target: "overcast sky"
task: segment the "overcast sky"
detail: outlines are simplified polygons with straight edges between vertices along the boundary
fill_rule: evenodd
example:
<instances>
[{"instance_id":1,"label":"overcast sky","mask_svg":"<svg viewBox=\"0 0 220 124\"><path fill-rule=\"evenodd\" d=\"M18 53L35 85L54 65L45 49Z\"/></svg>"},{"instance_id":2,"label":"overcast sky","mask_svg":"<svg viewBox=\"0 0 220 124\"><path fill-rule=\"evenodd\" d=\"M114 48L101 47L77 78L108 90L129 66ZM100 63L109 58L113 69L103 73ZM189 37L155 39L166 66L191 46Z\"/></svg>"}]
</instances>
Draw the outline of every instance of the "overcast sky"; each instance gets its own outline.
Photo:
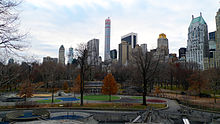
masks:
<instances>
[{"instance_id":1,"label":"overcast sky","mask_svg":"<svg viewBox=\"0 0 220 124\"><path fill-rule=\"evenodd\" d=\"M31 44L31 46L27 52L38 57L42 62L42 57L47 56L58 57L58 48L63 44L66 51L66 56L69 48L70 47L76 48L79 43L86 42L93 38L98 38L100 41L100 46L99 53L103 58L104 52L104 22L107 17L111 17L111 49L118 49L118 45L121 41L120 40L121 36L133 32L138 33L138 44L147 43L149 49L147 50L156 48L157 44L157 39L160 33L165 33L169 41L169 45L170 53L178 53L178 49L181 47L186 47L187 39L187 33L188 27L192 19L192 14L195 17L199 16L201 11L203 17L208 25L208 31L211 32L216 30L215 23L215 16L220 6L219 0L24 0L20 6L21 10L20 19L21 23L21 27L23 31L29 32L29 37L28 39Z\"/></svg>"}]
</instances>

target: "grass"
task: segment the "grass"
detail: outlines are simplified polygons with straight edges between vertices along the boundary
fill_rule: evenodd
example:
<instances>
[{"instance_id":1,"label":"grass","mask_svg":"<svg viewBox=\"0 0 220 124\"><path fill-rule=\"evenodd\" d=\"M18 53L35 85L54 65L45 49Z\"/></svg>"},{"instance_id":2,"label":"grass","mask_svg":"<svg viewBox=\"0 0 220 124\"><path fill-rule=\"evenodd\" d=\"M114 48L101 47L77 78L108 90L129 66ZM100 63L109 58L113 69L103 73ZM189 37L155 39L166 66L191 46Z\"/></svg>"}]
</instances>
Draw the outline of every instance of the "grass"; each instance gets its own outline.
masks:
<instances>
[{"instance_id":1,"label":"grass","mask_svg":"<svg viewBox=\"0 0 220 124\"><path fill-rule=\"evenodd\" d=\"M143 99L143 96L133 96L129 98L136 99Z\"/></svg>"},{"instance_id":2,"label":"grass","mask_svg":"<svg viewBox=\"0 0 220 124\"><path fill-rule=\"evenodd\" d=\"M52 103L52 100L50 99L46 100L39 100L36 102L41 103ZM63 100L55 99L54 98L54 103L61 102Z\"/></svg>"},{"instance_id":3,"label":"grass","mask_svg":"<svg viewBox=\"0 0 220 124\"><path fill-rule=\"evenodd\" d=\"M82 98L85 100L91 100L104 101L108 101L109 100L109 96L107 95L87 95ZM121 97L115 96L111 96L111 100L119 100L120 98ZM80 97L77 98L80 99Z\"/></svg>"}]
</instances>

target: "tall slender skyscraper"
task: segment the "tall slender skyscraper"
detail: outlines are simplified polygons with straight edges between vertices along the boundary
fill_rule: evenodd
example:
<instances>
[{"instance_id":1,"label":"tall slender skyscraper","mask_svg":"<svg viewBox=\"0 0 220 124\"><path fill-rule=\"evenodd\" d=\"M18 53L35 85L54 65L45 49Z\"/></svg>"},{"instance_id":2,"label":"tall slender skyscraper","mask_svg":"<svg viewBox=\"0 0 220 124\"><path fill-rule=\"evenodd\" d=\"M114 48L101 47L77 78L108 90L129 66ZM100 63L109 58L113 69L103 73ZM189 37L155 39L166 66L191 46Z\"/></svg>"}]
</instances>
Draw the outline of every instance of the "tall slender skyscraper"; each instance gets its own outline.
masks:
<instances>
[{"instance_id":1,"label":"tall slender skyscraper","mask_svg":"<svg viewBox=\"0 0 220 124\"><path fill-rule=\"evenodd\" d=\"M104 59L105 61L110 59L110 36L111 22L110 18L108 17L105 21L105 44Z\"/></svg>"}]
</instances>

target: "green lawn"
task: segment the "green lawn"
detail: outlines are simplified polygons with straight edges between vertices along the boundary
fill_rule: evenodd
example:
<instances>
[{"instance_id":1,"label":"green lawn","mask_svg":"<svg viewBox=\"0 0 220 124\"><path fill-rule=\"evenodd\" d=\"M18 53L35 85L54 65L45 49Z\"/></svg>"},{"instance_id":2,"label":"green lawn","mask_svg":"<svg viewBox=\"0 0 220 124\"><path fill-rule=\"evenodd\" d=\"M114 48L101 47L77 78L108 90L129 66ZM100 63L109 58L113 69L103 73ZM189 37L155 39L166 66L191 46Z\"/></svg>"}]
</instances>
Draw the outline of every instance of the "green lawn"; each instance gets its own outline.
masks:
<instances>
[{"instance_id":1,"label":"green lawn","mask_svg":"<svg viewBox=\"0 0 220 124\"><path fill-rule=\"evenodd\" d=\"M143 96L133 96L129 98L136 99L143 99Z\"/></svg>"},{"instance_id":2,"label":"green lawn","mask_svg":"<svg viewBox=\"0 0 220 124\"><path fill-rule=\"evenodd\" d=\"M52 103L52 100L50 99L46 100L40 100L36 101L39 103ZM63 100L56 99L55 98L54 103L61 102Z\"/></svg>"},{"instance_id":3,"label":"green lawn","mask_svg":"<svg viewBox=\"0 0 220 124\"><path fill-rule=\"evenodd\" d=\"M84 95L84 100L93 100L104 101L108 101L109 100L109 96L107 95L86 95L85 97ZM111 96L111 100L119 100L120 98L121 97L115 96ZM79 97L78 97L79 99L81 98Z\"/></svg>"}]
</instances>

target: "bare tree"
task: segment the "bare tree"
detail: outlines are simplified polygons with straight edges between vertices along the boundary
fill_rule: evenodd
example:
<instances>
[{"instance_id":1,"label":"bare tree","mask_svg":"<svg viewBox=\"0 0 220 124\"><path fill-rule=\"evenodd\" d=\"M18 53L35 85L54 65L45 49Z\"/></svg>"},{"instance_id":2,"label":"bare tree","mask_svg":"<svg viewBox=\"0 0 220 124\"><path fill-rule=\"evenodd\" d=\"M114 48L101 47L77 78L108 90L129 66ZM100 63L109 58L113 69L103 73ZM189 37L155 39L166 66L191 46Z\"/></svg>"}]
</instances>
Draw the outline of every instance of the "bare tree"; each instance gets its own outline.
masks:
<instances>
[{"instance_id":1,"label":"bare tree","mask_svg":"<svg viewBox=\"0 0 220 124\"><path fill-rule=\"evenodd\" d=\"M159 58L154 58L152 53L148 52L143 53L141 48L139 48L137 49L132 52L132 56L133 58L132 60L136 66L136 67L138 71L136 72L140 74L142 79L141 78L143 85L143 105L146 105L146 99L147 91L147 87L150 87L150 82L152 79L156 71L158 66L160 56Z\"/></svg>"},{"instance_id":2,"label":"bare tree","mask_svg":"<svg viewBox=\"0 0 220 124\"><path fill-rule=\"evenodd\" d=\"M18 28L19 24L18 19L19 21L18 15L17 6L21 3L15 0L0 0L0 50L3 49L5 49L7 52L12 53L10 52L14 53L14 50L23 50L23 48L25 48L24 40L26 36L26 34L20 34Z\"/></svg>"},{"instance_id":3,"label":"bare tree","mask_svg":"<svg viewBox=\"0 0 220 124\"><path fill-rule=\"evenodd\" d=\"M216 94L219 89L220 91L220 68L214 68L212 69L211 69L207 71L204 73L206 73L206 75L204 75L208 78L209 82L209 85L214 94L214 103L216 103ZM207 74L206 72L208 72Z\"/></svg>"},{"instance_id":4,"label":"bare tree","mask_svg":"<svg viewBox=\"0 0 220 124\"><path fill-rule=\"evenodd\" d=\"M81 101L80 105L83 106L83 100L84 88L84 84L85 74L88 69L89 69L88 62L87 63L88 59L88 54L87 45L82 43L80 44L79 45L77 50L76 48L78 59L79 60L77 60L80 67L80 77L81 81L80 86L80 90L81 98L80 96Z\"/></svg>"}]
</instances>

